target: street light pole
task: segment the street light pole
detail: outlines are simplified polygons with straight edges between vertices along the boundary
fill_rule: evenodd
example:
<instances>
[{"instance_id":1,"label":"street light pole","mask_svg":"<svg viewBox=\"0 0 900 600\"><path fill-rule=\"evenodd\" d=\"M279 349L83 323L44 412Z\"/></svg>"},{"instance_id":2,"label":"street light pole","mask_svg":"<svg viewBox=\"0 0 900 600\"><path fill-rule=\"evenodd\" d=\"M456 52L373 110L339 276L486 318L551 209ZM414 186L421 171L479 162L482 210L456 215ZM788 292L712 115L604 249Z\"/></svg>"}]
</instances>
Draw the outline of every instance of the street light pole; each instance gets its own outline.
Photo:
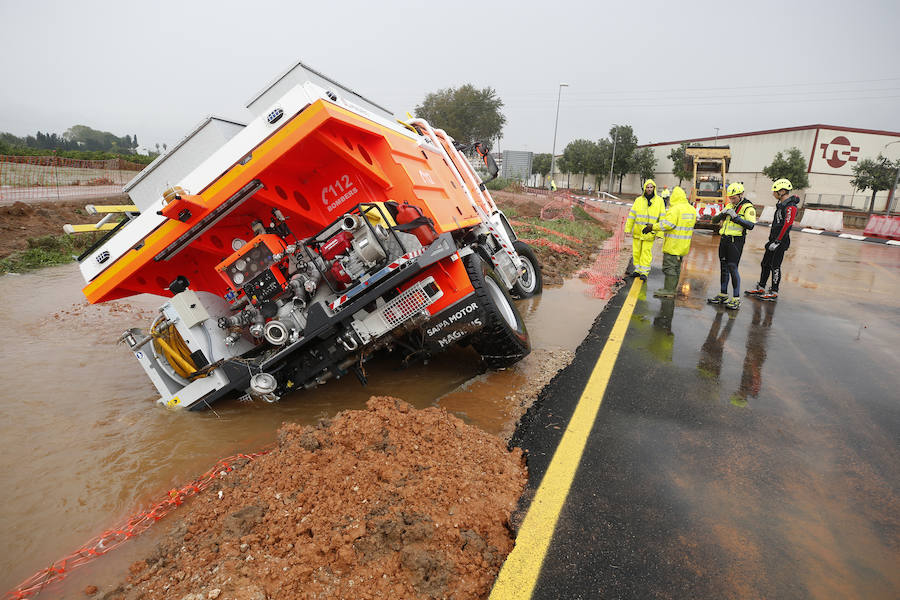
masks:
<instances>
[{"instance_id":1,"label":"street light pole","mask_svg":"<svg viewBox=\"0 0 900 600\"><path fill-rule=\"evenodd\" d=\"M557 108L554 129L553 145L551 155L551 164L550 175L551 181L553 177L553 173L555 165L555 149L557 138L558 120L560 107L561 93L562 87L568 87L568 83L560 83L559 86Z\"/></svg>"},{"instance_id":2,"label":"street light pole","mask_svg":"<svg viewBox=\"0 0 900 600\"><path fill-rule=\"evenodd\" d=\"M715 128L716 133L715 137L714 146L717 145L718 133L720 128L716 127Z\"/></svg>"},{"instance_id":3,"label":"street light pole","mask_svg":"<svg viewBox=\"0 0 900 600\"><path fill-rule=\"evenodd\" d=\"M611 163L610 168L610 172L608 181L608 185L607 194L611 194L611 190L614 164L618 132L617 125L613 124L614 129L615 127L614 142Z\"/></svg>"}]
</instances>

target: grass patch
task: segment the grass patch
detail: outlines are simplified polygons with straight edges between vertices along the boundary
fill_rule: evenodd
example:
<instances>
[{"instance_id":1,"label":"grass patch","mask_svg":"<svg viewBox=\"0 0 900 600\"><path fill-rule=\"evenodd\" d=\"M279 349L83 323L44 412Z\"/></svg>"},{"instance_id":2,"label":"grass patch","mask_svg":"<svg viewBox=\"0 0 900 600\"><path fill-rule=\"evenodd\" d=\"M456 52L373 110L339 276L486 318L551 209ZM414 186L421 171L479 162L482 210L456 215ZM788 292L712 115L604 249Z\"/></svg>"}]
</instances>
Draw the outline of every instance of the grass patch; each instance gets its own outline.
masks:
<instances>
[{"instance_id":1,"label":"grass patch","mask_svg":"<svg viewBox=\"0 0 900 600\"><path fill-rule=\"evenodd\" d=\"M14 253L8 257L0 260L0 274L9 273L22 273L45 267L65 264L71 262L94 242L95 236L89 235L73 236L65 234L61 235L48 235L27 239L28 249Z\"/></svg>"},{"instance_id":2,"label":"grass patch","mask_svg":"<svg viewBox=\"0 0 900 600\"><path fill-rule=\"evenodd\" d=\"M610 232L595 220L589 217L590 220L579 220L576 215L576 221L560 220L551 220L547 221L532 217L517 217L516 220L524 223L546 228L562 234L576 238L586 245L597 245L609 236ZM553 241L565 244L571 244L571 241L540 230L534 230L539 237L547 237Z\"/></svg>"}]
</instances>

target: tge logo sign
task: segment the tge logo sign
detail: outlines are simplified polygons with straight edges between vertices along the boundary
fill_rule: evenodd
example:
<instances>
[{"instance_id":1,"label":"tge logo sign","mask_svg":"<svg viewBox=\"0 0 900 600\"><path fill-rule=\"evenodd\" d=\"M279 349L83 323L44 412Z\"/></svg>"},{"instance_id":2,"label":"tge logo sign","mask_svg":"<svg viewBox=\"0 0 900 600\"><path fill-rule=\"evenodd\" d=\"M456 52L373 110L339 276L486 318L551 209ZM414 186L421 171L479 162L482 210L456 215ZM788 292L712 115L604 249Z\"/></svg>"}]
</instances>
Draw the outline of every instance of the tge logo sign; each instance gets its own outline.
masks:
<instances>
[{"instance_id":1,"label":"tge logo sign","mask_svg":"<svg viewBox=\"0 0 900 600\"><path fill-rule=\"evenodd\" d=\"M825 159L828 165L833 168L839 168L850 162L856 162L858 159L858 153L861 147L852 146L847 137L843 136L836 136L831 142L819 144L822 151L822 158Z\"/></svg>"}]
</instances>

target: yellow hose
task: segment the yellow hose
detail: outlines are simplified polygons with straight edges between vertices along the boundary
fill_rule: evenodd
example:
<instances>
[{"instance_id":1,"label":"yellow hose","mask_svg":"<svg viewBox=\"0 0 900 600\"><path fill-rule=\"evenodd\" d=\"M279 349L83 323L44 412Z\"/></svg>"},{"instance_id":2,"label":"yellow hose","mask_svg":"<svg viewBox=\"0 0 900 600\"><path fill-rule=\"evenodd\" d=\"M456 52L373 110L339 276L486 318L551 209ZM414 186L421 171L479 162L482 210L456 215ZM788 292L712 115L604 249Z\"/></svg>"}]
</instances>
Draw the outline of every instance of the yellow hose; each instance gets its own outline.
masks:
<instances>
[{"instance_id":1,"label":"yellow hose","mask_svg":"<svg viewBox=\"0 0 900 600\"><path fill-rule=\"evenodd\" d=\"M197 368L190 355L190 351L180 334L172 323L167 323L164 328L158 331L157 326L163 318L159 318L151 328L151 333L155 350L165 358L176 373L186 379L191 379Z\"/></svg>"}]
</instances>

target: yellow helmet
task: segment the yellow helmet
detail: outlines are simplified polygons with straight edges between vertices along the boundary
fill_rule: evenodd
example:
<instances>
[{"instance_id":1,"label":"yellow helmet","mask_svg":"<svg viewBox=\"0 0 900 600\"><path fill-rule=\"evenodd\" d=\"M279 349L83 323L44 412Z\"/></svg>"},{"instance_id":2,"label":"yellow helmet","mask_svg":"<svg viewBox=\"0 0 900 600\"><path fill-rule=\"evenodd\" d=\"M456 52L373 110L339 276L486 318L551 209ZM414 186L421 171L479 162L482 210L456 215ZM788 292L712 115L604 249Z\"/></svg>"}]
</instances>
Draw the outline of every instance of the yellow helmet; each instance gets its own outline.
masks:
<instances>
[{"instance_id":1,"label":"yellow helmet","mask_svg":"<svg viewBox=\"0 0 900 600\"><path fill-rule=\"evenodd\" d=\"M736 196L744 192L744 185L740 182L734 182L728 186L727 191L727 196L731 197Z\"/></svg>"},{"instance_id":2,"label":"yellow helmet","mask_svg":"<svg viewBox=\"0 0 900 600\"><path fill-rule=\"evenodd\" d=\"M773 192L783 190L788 190L788 191L792 190L792 184L788 179L784 178L780 178L773 183L772 190Z\"/></svg>"}]
</instances>

